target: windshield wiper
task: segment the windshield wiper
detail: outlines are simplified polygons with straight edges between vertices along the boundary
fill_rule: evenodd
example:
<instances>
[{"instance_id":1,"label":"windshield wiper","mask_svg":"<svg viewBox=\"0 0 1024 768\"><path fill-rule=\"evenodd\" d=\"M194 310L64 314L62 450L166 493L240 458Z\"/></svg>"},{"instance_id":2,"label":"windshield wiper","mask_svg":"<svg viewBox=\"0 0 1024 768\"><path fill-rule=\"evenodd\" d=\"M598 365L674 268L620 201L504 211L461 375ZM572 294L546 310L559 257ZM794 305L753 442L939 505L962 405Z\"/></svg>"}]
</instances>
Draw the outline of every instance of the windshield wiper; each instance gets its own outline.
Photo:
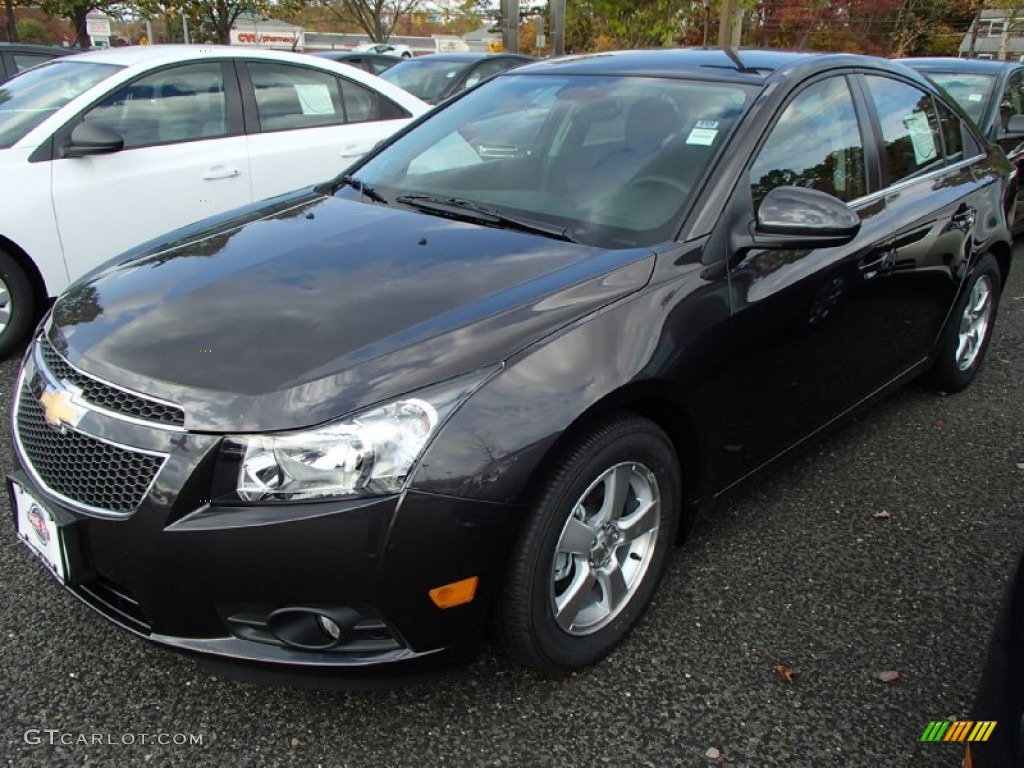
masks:
<instances>
[{"instance_id":1,"label":"windshield wiper","mask_svg":"<svg viewBox=\"0 0 1024 768\"><path fill-rule=\"evenodd\" d=\"M421 194L409 194L396 197L396 202L408 205L423 211L459 218L469 219L487 224L497 225L521 231L539 234L570 242L578 242L571 230L551 225L535 220L513 215L496 208L480 204L470 200L453 197L444 197Z\"/></svg>"},{"instance_id":2,"label":"windshield wiper","mask_svg":"<svg viewBox=\"0 0 1024 768\"><path fill-rule=\"evenodd\" d=\"M388 205L389 201L375 190L372 186L366 184L361 180L353 176L345 174L339 180L342 185L350 186L357 190L364 196L377 203Z\"/></svg>"}]
</instances>

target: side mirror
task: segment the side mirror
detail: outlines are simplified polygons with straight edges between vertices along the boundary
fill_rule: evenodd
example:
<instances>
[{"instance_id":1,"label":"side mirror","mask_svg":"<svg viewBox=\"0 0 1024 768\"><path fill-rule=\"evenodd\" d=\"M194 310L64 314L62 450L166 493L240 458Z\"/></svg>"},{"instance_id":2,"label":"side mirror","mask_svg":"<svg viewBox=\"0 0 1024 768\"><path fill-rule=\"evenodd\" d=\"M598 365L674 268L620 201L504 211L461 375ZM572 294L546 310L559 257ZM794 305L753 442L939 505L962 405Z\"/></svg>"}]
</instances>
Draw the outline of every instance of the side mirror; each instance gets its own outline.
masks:
<instances>
[{"instance_id":1,"label":"side mirror","mask_svg":"<svg viewBox=\"0 0 1024 768\"><path fill-rule=\"evenodd\" d=\"M91 122L81 122L72 131L69 144L64 148L63 157L78 157L114 153L124 149L124 138L114 130L102 124Z\"/></svg>"},{"instance_id":2,"label":"side mirror","mask_svg":"<svg viewBox=\"0 0 1024 768\"><path fill-rule=\"evenodd\" d=\"M1010 117L1003 133L1003 139L1024 139L1024 114L1015 114Z\"/></svg>"},{"instance_id":3,"label":"side mirror","mask_svg":"<svg viewBox=\"0 0 1024 768\"><path fill-rule=\"evenodd\" d=\"M771 190L762 201L755 220L749 224L747 231L737 231L733 238L733 250L756 248L773 249L805 249L840 246L849 243L858 234L861 224L859 217L848 205L827 193L803 187L780 186Z\"/></svg>"}]
</instances>

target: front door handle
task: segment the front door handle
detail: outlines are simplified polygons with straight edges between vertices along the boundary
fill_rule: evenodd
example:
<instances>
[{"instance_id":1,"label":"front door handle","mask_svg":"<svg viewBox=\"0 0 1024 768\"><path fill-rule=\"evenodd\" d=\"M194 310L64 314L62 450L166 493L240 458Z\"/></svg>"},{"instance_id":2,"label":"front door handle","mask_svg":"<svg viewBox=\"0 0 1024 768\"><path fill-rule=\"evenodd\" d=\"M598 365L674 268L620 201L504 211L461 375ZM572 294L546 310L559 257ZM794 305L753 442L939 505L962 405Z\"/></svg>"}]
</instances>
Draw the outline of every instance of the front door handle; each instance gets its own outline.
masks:
<instances>
[{"instance_id":1,"label":"front door handle","mask_svg":"<svg viewBox=\"0 0 1024 768\"><path fill-rule=\"evenodd\" d=\"M223 165L217 165L207 169L201 177L205 180L216 180L232 178L239 176L241 172L238 168L231 167Z\"/></svg>"},{"instance_id":2,"label":"front door handle","mask_svg":"<svg viewBox=\"0 0 1024 768\"><path fill-rule=\"evenodd\" d=\"M864 280L870 280L880 275L890 272L895 262L895 251L890 248L881 253L875 252L861 260L856 267Z\"/></svg>"}]
</instances>

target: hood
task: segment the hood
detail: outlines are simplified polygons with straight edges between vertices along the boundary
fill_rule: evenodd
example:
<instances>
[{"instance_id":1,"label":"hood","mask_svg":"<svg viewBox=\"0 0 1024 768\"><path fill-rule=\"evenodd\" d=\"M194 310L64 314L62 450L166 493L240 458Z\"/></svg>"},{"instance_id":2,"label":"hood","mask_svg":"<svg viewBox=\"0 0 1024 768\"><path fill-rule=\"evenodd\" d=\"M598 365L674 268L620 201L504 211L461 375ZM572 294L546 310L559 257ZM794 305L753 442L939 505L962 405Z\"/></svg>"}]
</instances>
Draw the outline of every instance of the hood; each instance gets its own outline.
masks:
<instances>
[{"instance_id":1,"label":"hood","mask_svg":"<svg viewBox=\"0 0 1024 768\"><path fill-rule=\"evenodd\" d=\"M55 304L48 330L50 340L76 367L116 384L183 405L188 430L219 432L273 431L312 426L359 408L503 360L553 330L645 285L655 262L650 250L612 251L427 215L413 211L303 192L209 226L185 229L179 238L94 272L71 287Z\"/></svg>"}]
</instances>

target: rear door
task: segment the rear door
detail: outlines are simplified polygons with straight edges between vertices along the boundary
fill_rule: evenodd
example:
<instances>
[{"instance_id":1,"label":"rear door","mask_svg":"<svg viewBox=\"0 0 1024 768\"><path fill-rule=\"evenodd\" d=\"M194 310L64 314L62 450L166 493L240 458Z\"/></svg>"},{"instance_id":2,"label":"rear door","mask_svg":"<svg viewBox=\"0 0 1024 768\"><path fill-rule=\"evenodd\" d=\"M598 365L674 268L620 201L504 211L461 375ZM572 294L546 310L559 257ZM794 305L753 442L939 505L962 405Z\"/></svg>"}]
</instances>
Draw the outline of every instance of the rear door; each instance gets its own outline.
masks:
<instances>
[{"instance_id":1,"label":"rear door","mask_svg":"<svg viewBox=\"0 0 1024 768\"><path fill-rule=\"evenodd\" d=\"M894 231L890 280L895 300L878 308L885 318L886 334L877 340L880 349L904 367L923 361L931 352L965 273L979 210L990 210L990 202L982 200L988 181L976 179L972 167L981 149L975 141L964 142L964 132L970 133L955 114L916 84L891 75L863 75L861 82L874 113L872 122L880 139L883 192L887 220Z\"/></svg>"},{"instance_id":2,"label":"rear door","mask_svg":"<svg viewBox=\"0 0 1024 768\"><path fill-rule=\"evenodd\" d=\"M382 95L355 81L320 69L267 60L246 62L240 65L240 79L247 110L247 139L254 197L258 200L333 178L397 129L409 116L407 112Z\"/></svg>"},{"instance_id":3,"label":"rear door","mask_svg":"<svg viewBox=\"0 0 1024 768\"><path fill-rule=\"evenodd\" d=\"M72 130L81 120L109 126L125 139L124 149L108 155L59 158L52 161L52 199L68 271L72 280L93 266L137 244L182 226L252 201L245 141L241 131L241 110L232 67L213 60L167 67L143 76L119 88L62 129L55 140L58 149L66 144Z\"/></svg>"}]
</instances>

